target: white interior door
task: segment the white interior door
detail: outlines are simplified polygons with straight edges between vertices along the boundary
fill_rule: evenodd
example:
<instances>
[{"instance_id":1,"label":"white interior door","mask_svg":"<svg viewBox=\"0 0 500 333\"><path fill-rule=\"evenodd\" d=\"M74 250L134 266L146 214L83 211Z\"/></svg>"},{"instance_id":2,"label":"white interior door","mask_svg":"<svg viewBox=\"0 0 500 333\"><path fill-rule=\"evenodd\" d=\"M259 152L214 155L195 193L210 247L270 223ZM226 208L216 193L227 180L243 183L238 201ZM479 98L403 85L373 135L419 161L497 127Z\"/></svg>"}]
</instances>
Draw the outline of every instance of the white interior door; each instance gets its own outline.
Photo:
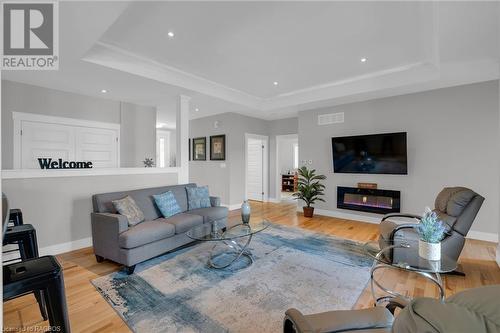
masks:
<instances>
[{"instance_id":1,"label":"white interior door","mask_svg":"<svg viewBox=\"0 0 500 333\"><path fill-rule=\"evenodd\" d=\"M23 121L21 127L21 168L26 169L39 169L39 165L38 158L47 158L69 160L75 160L75 154L74 145L75 139L73 127L64 125Z\"/></svg>"},{"instance_id":2,"label":"white interior door","mask_svg":"<svg viewBox=\"0 0 500 333\"><path fill-rule=\"evenodd\" d=\"M249 200L265 201L267 197L267 151L268 141L267 137L263 137L251 135L247 135L246 142L246 195Z\"/></svg>"},{"instance_id":3,"label":"white interior door","mask_svg":"<svg viewBox=\"0 0 500 333\"><path fill-rule=\"evenodd\" d=\"M157 155L156 162L157 160L156 166L161 168L170 166L170 132L168 131L157 130L157 138L156 145Z\"/></svg>"},{"instance_id":4,"label":"white interior door","mask_svg":"<svg viewBox=\"0 0 500 333\"><path fill-rule=\"evenodd\" d=\"M116 130L109 129L93 128L75 127L76 139L75 157L77 161L92 161L93 167L100 168L114 168L119 167L118 156L118 138Z\"/></svg>"}]
</instances>

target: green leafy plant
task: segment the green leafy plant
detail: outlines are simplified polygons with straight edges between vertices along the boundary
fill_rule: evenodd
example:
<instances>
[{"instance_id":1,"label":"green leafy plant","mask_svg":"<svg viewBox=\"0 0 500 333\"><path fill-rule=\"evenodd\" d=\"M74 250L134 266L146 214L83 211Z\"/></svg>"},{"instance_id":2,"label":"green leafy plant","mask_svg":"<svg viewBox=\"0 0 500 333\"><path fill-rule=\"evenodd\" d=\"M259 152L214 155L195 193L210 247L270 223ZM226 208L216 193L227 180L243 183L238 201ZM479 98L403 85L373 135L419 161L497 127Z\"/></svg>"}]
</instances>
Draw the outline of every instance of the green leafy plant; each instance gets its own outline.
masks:
<instances>
[{"instance_id":1,"label":"green leafy plant","mask_svg":"<svg viewBox=\"0 0 500 333\"><path fill-rule=\"evenodd\" d=\"M324 194L325 187L320 181L327 179L325 175L316 175L316 170L314 169L310 170L304 166L298 169L298 191L292 195L298 200L303 200L308 208L312 206L316 201L325 201L321 198Z\"/></svg>"},{"instance_id":2,"label":"green leafy plant","mask_svg":"<svg viewBox=\"0 0 500 333\"><path fill-rule=\"evenodd\" d=\"M427 206L420 222L417 226L417 230L419 234L421 240L430 243L438 243L445 237L446 229L444 223L440 221L437 215L434 211L430 210Z\"/></svg>"}]
</instances>

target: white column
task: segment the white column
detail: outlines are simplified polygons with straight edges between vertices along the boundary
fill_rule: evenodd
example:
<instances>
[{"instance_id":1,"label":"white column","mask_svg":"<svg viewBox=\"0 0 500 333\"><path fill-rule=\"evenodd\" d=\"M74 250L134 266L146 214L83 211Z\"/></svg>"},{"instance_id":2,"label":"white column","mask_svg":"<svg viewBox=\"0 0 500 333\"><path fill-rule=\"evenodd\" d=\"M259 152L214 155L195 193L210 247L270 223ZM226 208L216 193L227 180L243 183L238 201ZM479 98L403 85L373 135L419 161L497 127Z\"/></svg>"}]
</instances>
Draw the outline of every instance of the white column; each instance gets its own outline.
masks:
<instances>
[{"instance_id":1,"label":"white column","mask_svg":"<svg viewBox=\"0 0 500 333\"><path fill-rule=\"evenodd\" d=\"M176 123L176 131L177 135L176 146L177 149L176 154L176 166L180 168L179 176L178 178L179 184L184 184L189 182L189 149L188 145L189 133L189 114L190 96L180 95L179 94L177 102Z\"/></svg>"}]
</instances>

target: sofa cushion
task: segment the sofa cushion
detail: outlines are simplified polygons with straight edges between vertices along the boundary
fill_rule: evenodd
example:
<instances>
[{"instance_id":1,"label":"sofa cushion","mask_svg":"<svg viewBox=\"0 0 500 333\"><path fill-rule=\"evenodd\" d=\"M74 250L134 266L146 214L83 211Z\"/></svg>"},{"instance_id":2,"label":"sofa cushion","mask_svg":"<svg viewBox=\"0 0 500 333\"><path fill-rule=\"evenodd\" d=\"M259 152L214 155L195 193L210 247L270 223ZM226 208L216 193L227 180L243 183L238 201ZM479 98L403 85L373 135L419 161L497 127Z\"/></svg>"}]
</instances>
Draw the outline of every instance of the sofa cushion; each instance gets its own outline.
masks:
<instances>
[{"instance_id":1,"label":"sofa cushion","mask_svg":"<svg viewBox=\"0 0 500 333\"><path fill-rule=\"evenodd\" d=\"M175 228L172 224L165 223L164 219L159 219L152 221L146 221L130 228L124 232L119 235L119 247L128 249L138 247L146 244L173 236L175 233Z\"/></svg>"},{"instance_id":2,"label":"sofa cushion","mask_svg":"<svg viewBox=\"0 0 500 333\"><path fill-rule=\"evenodd\" d=\"M141 209L139 208L134 199L129 196L127 196L121 199L112 201L113 204L118 213L127 217L129 226L134 226L141 222L145 219L144 215Z\"/></svg>"},{"instance_id":3,"label":"sofa cushion","mask_svg":"<svg viewBox=\"0 0 500 333\"><path fill-rule=\"evenodd\" d=\"M202 216L203 218L204 223L205 223L216 220L227 218L228 214L228 208L219 206L217 207L213 207L196 209L192 210L189 211L189 214L194 214Z\"/></svg>"},{"instance_id":4,"label":"sofa cushion","mask_svg":"<svg viewBox=\"0 0 500 333\"><path fill-rule=\"evenodd\" d=\"M203 225L203 220L202 216L185 213L181 213L168 218L161 218L157 220L171 225L175 227L175 233L178 234L187 232L190 229L198 225Z\"/></svg>"},{"instance_id":5,"label":"sofa cushion","mask_svg":"<svg viewBox=\"0 0 500 333\"><path fill-rule=\"evenodd\" d=\"M175 198L175 197L171 191L166 192L158 195L153 195L156 204L158 208L161 212L163 217L167 218L177 214L181 213L181 210Z\"/></svg>"},{"instance_id":6,"label":"sofa cushion","mask_svg":"<svg viewBox=\"0 0 500 333\"><path fill-rule=\"evenodd\" d=\"M188 204L188 210L211 207L211 205L209 193L208 186L203 186L201 187L186 187L187 196Z\"/></svg>"}]
</instances>

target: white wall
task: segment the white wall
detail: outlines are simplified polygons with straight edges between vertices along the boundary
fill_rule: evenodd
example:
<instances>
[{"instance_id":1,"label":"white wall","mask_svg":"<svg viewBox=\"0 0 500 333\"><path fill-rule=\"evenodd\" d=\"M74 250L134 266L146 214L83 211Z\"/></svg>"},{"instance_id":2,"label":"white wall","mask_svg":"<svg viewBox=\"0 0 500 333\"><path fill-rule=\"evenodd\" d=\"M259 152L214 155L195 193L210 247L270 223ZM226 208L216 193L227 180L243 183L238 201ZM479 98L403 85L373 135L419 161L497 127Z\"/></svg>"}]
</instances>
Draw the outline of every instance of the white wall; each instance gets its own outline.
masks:
<instances>
[{"instance_id":1,"label":"white wall","mask_svg":"<svg viewBox=\"0 0 500 333\"><path fill-rule=\"evenodd\" d=\"M466 186L483 195L486 199L473 226L471 236L492 239L497 238L499 215L499 177L498 150L499 119L498 80L481 83L350 104L299 113L299 150L300 160L306 159L314 162L311 166L327 176L325 203L317 203L317 207L335 214L342 214L347 211L336 209L336 186L356 186L356 182L374 182L379 184L379 188L400 190L402 197L402 212L421 213L426 205L433 207L435 195L445 186ZM333 173L331 147L331 137L401 131L406 131L408 135L408 153L409 175L358 175ZM317 126L317 115L345 111L345 123L322 126ZM358 213L359 218L376 217L376 215Z\"/></svg>"}]
</instances>

